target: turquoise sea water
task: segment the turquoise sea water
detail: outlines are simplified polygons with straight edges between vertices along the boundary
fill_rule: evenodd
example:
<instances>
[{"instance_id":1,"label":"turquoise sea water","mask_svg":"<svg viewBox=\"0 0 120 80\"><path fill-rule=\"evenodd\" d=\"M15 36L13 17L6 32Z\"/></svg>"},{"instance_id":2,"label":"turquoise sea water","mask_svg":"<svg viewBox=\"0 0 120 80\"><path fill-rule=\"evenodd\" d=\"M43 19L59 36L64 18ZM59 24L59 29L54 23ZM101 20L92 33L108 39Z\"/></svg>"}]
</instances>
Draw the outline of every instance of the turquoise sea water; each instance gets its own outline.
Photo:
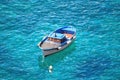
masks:
<instances>
[{"instance_id":1,"label":"turquoise sea water","mask_svg":"<svg viewBox=\"0 0 120 80\"><path fill-rule=\"evenodd\" d=\"M0 80L120 80L120 0L0 0ZM62 51L47 57L46 57L44 62L42 64L42 52L37 45L42 38L47 34L54 30L64 26L74 26L77 30L77 35L76 39L69 47ZM48 68L51 64L53 67L53 72L51 73L48 72Z\"/></svg>"}]
</instances>

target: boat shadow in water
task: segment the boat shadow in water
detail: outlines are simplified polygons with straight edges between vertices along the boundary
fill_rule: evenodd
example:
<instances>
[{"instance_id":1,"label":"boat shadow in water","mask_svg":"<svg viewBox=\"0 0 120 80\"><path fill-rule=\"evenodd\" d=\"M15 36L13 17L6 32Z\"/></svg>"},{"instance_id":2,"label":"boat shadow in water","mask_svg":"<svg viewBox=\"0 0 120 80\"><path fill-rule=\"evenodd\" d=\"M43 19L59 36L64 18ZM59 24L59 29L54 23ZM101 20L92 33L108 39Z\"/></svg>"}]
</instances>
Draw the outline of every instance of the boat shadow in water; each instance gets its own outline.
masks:
<instances>
[{"instance_id":1,"label":"boat shadow in water","mask_svg":"<svg viewBox=\"0 0 120 80\"><path fill-rule=\"evenodd\" d=\"M41 67L44 68L48 68L48 66L56 64L56 63L61 61L62 60L67 56L68 56L72 53L74 52L76 44L75 46L75 42L74 42L72 43L71 43L68 47L63 50L56 53L50 55L46 57L44 57L44 62L42 62L43 58L42 56L39 56L38 60L39 64L40 69Z\"/></svg>"}]
</instances>

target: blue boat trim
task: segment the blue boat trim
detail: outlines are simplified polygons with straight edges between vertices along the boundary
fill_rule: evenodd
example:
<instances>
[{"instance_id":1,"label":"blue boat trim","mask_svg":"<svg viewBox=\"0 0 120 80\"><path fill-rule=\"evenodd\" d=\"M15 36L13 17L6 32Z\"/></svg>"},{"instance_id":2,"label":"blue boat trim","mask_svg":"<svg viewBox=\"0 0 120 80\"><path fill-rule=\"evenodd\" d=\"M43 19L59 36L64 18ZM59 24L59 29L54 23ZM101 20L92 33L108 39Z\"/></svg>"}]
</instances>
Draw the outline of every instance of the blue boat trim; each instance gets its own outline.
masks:
<instances>
[{"instance_id":1,"label":"blue boat trim","mask_svg":"<svg viewBox=\"0 0 120 80\"><path fill-rule=\"evenodd\" d=\"M43 51L44 56L46 56L59 51L65 48L75 39L76 35L76 29L73 27L63 27L61 28L60 28L56 30L51 33L46 37L43 39L39 45L39 46Z\"/></svg>"}]
</instances>

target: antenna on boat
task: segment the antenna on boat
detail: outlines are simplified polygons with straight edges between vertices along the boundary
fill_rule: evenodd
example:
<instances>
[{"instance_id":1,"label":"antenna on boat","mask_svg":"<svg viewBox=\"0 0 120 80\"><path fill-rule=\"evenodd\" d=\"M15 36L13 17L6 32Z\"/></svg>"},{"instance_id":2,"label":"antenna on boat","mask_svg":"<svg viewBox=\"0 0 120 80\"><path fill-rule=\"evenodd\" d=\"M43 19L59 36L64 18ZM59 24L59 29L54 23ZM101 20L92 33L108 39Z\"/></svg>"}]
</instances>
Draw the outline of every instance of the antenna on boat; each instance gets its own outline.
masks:
<instances>
[{"instance_id":1,"label":"antenna on boat","mask_svg":"<svg viewBox=\"0 0 120 80\"><path fill-rule=\"evenodd\" d=\"M55 35L55 37L57 37L56 33L54 33Z\"/></svg>"}]
</instances>

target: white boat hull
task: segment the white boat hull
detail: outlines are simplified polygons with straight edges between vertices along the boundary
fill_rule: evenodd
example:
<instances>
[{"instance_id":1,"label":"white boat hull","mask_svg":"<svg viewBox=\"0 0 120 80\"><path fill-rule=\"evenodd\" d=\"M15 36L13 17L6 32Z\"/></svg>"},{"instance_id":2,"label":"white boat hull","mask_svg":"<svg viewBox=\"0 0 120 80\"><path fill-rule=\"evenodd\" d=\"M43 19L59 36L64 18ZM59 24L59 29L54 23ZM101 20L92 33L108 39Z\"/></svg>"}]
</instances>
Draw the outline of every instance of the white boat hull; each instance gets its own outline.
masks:
<instances>
[{"instance_id":1,"label":"white boat hull","mask_svg":"<svg viewBox=\"0 0 120 80\"><path fill-rule=\"evenodd\" d=\"M55 53L61 51L67 47L73 42L75 38L72 40L72 41L65 45L61 47L56 48L58 49L51 50L45 51L47 50L43 50L43 55L46 57L47 56Z\"/></svg>"}]
</instances>

